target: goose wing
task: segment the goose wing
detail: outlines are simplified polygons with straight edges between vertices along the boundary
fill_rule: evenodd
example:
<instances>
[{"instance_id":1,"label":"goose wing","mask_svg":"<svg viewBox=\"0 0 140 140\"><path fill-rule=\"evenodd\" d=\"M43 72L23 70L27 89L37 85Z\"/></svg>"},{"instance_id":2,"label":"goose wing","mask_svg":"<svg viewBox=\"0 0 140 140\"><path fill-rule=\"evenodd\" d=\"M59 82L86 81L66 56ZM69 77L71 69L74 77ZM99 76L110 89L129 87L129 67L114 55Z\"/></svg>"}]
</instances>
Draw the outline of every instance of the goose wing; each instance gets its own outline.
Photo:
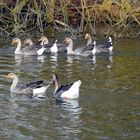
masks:
<instances>
[{"instance_id":1,"label":"goose wing","mask_svg":"<svg viewBox=\"0 0 140 140\"><path fill-rule=\"evenodd\" d=\"M94 47L96 47L96 51L99 52L109 52L109 48L113 45L109 42L108 42L104 44L100 44L96 46Z\"/></svg>"},{"instance_id":2,"label":"goose wing","mask_svg":"<svg viewBox=\"0 0 140 140\"><path fill-rule=\"evenodd\" d=\"M51 53L51 52L50 48L54 45L50 43L48 44L44 44L44 48L45 48L44 52L47 53Z\"/></svg>"},{"instance_id":3,"label":"goose wing","mask_svg":"<svg viewBox=\"0 0 140 140\"><path fill-rule=\"evenodd\" d=\"M63 43L59 44L61 43L57 43L58 48L65 47L63 48L67 48L68 45Z\"/></svg>"},{"instance_id":4,"label":"goose wing","mask_svg":"<svg viewBox=\"0 0 140 140\"><path fill-rule=\"evenodd\" d=\"M37 80L39 81L35 81L25 84L24 87L37 88L44 86L44 84L45 84L43 80Z\"/></svg>"},{"instance_id":5,"label":"goose wing","mask_svg":"<svg viewBox=\"0 0 140 140\"><path fill-rule=\"evenodd\" d=\"M51 43L47 43L49 44L44 44L44 47L46 48L50 48L54 45Z\"/></svg>"},{"instance_id":6,"label":"goose wing","mask_svg":"<svg viewBox=\"0 0 140 140\"><path fill-rule=\"evenodd\" d=\"M59 52L64 52L62 53L67 52L67 47L68 45L63 43L61 44L57 43L58 51Z\"/></svg>"},{"instance_id":7,"label":"goose wing","mask_svg":"<svg viewBox=\"0 0 140 140\"><path fill-rule=\"evenodd\" d=\"M43 80L40 80L32 82L22 85L23 86L20 86L19 90L23 92L23 94L32 96L33 92L33 88L34 89L40 88L45 85L45 82Z\"/></svg>"},{"instance_id":8,"label":"goose wing","mask_svg":"<svg viewBox=\"0 0 140 140\"><path fill-rule=\"evenodd\" d=\"M107 41L107 42L102 43L97 45L96 47L101 48L108 48L112 46L112 43Z\"/></svg>"},{"instance_id":9,"label":"goose wing","mask_svg":"<svg viewBox=\"0 0 140 140\"><path fill-rule=\"evenodd\" d=\"M92 43L83 47L82 48L83 51L92 51L93 50L95 45Z\"/></svg>"},{"instance_id":10,"label":"goose wing","mask_svg":"<svg viewBox=\"0 0 140 140\"><path fill-rule=\"evenodd\" d=\"M40 49L41 48L43 47L40 45L28 45L30 46L26 46L21 50L24 52L36 51Z\"/></svg>"},{"instance_id":11,"label":"goose wing","mask_svg":"<svg viewBox=\"0 0 140 140\"><path fill-rule=\"evenodd\" d=\"M111 42L107 42L104 46L104 48L109 48L113 45L112 44Z\"/></svg>"},{"instance_id":12,"label":"goose wing","mask_svg":"<svg viewBox=\"0 0 140 140\"><path fill-rule=\"evenodd\" d=\"M60 98L61 94L66 91L70 89L73 84L73 83L68 85L64 85L60 86L54 95L55 98Z\"/></svg>"},{"instance_id":13,"label":"goose wing","mask_svg":"<svg viewBox=\"0 0 140 140\"><path fill-rule=\"evenodd\" d=\"M67 48L65 47L59 47L58 50L58 52L67 52Z\"/></svg>"},{"instance_id":14,"label":"goose wing","mask_svg":"<svg viewBox=\"0 0 140 140\"><path fill-rule=\"evenodd\" d=\"M30 46L25 46L22 50L22 52L29 52L33 50L34 48L35 50L34 45L28 45Z\"/></svg>"}]
</instances>

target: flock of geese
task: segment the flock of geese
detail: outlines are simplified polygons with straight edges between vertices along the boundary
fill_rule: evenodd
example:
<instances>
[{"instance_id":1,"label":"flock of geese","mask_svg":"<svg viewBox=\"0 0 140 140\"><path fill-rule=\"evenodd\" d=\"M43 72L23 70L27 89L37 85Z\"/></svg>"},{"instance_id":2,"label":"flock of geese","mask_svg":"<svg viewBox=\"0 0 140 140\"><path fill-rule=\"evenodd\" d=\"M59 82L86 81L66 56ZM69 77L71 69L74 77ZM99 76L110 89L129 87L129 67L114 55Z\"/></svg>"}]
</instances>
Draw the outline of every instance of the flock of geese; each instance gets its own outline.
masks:
<instances>
[{"instance_id":1,"label":"flock of geese","mask_svg":"<svg viewBox=\"0 0 140 140\"><path fill-rule=\"evenodd\" d=\"M108 40L108 41L105 42L101 44L96 45L96 41L92 42L92 36L88 33L86 33L85 38L87 40L87 44L84 46L73 50L73 41L71 38L67 37L65 38L63 43L58 45L57 40L53 43L49 43L48 38L44 36L40 38L39 42L35 44L34 45L32 41L33 40L29 39L24 40L24 45L23 43L24 48L22 48L22 43L20 39L15 37L12 41L12 45L17 45L16 49L15 50L15 55L34 56L39 56L43 55L47 53L54 53L52 54L61 53L65 53L68 55L78 55L85 56L94 55L97 53L103 53L101 52L108 53L112 53L113 49L112 40L110 36ZM81 84L81 80L75 81L74 83L65 85L60 85L60 82L57 75L54 74L52 78L51 84L50 84L46 85L45 81L44 80L40 80L29 83L24 84L22 85L18 84L18 76L14 73L8 73L10 74L3 76L6 78L12 79L14 81L13 82L10 88L10 92L23 95L27 95L27 96L40 98L45 97L46 90L47 90L50 85L52 84L55 85L54 93L53 94L56 99L65 99L63 98L70 99L78 99L79 97L79 89Z\"/></svg>"}]
</instances>

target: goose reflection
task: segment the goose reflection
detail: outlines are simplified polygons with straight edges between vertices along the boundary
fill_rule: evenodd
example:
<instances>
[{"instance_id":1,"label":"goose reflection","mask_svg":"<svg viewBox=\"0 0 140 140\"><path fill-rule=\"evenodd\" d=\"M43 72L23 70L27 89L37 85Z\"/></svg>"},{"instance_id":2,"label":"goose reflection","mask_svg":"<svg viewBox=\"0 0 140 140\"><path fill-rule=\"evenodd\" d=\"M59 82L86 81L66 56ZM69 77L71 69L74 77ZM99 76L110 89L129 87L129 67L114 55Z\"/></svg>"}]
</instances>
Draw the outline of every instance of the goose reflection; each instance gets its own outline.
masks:
<instances>
[{"instance_id":1,"label":"goose reflection","mask_svg":"<svg viewBox=\"0 0 140 140\"><path fill-rule=\"evenodd\" d=\"M68 55L67 58L67 62L71 64L75 61L73 60L79 60L80 61L84 59L88 59L88 57L85 57L77 55Z\"/></svg>"},{"instance_id":2,"label":"goose reflection","mask_svg":"<svg viewBox=\"0 0 140 140\"><path fill-rule=\"evenodd\" d=\"M92 57L92 61L95 66L96 63L96 55L93 55Z\"/></svg>"},{"instance_id":3,"label":"goose reflection","mask_svg":"<svg viewBox=\"0 0 140 140\"><path fill-rule=\"evenodd\" d=\"M56 128L60 136L67 138L71 136L72 135L76 135L81 133L81 129L80 129L82 124L82 120L80 118L81 112L82 114L82 110L79 106L79 101L77 100L64 99L63 101L55 103L59 106L58 110L59 108L59 114L58 114L61 118L61 120L57 121L58 124Z\"/></svg>"},{"instance_id":4,"label":"goose reflection","mask_svg":"<svg viewBox=\"0 0 140 140\"><path fill-rule=\"evenodd\" d=\"M37 56L30 56L26 57L28 56L24 57L23 55L15 55L15 63L16 61L17 65L21 65L19 64L26 62L24 63L35 62L42 62L43 63L46 57L44 55L40 56L35 57Z\"/></svg>"},{"instance_id":5,"label":"goose reflection","mask_svg":"<svg viewBox=\"0 0 140 140\"><path fill-rule=\"evenodd\" d=\"M54 101L56 101L56 105L60 105L62 108L62 106L68 109L73 108L79 108L79 101L74 99L67 99L65 98L61 99L63 98L59 98Z\"/></svg>"},{"instance_id":6,"label":"goose reflection","mask_svg":"<svg viewBox=\"0 0 140 140\"><path fill-rule=\"evenodd\" d=\"M20 65L21 64L23 60L23 56L21 55L15 55L15 61L17 65Z\"/></svg>"},{"instance_id":7,"label":"goose reflection","mask_svg":"<svg viewBox=\"0 0 140 140\"><path fill-rule=\"evenodd\" d=\"M57 62L58 56L58 54L57 53L53 53L50 57L50 60L56 62Z\"/></svg>"},{"instance_id":8,"label":"goose reflection","mask_svg":"<svg viewBox=\"0 0 140 140\"><path fill-rule=\"evenodd\" d=\"M52 71L55 72L55 70L56 70L58 66L58 61L57 63L58 58L58 54L51 54L50 57L50 61L51 65L50 66Z\"/></svg>"},{"instance_id":9,"label":"goose reflection","mask_svg":"<svg viewBox=\"0 0 140 140\"><path fill-rule=\"evenodd\" d=\"M73 56L69 55L67 57L67 62L70 64L74 63L73 62Z\"/></svg>"},{"instance_id":10,"label":"goose reflection","mask_svg":"<svg viewBox=\"0 0 140 140\"><path fill-rule=\"evenodd\" d=\"M37 60L42 63L44 62L46 57L43 55L39 56L38 55Z\"/></svg>"},{"instance_id":11,"label":"goose reflection","mask_svg":"<svg viewBox=\"0 0 140 140\"><path fill-rule=\"evenodd\" d=\"M112 64L113 62L113 55L110 55L109 58L110 63Z\"/></svg>"},{"instance_id":12,"label":"goose reflection","mask_svg":"<svg viewBox=\"0 0 140 140\"><path fill-rule=\"evenodd\" d=\"M110 55L108 59L109 59L109 64L107 66L108 69L112 68L113 60L113 55Z\"/></svg>"},{"instance_id":13,"label":"goose reflection","mask_svg":"<svg viewBox=\"0 0 140 140\"><path fill-rule=\"evenodd\" d=\"M42 70L44 61L45 61L45 56L41 55L43 56L37 56L39 57L33 56L26 57L19 55L15 55L15 66L16 70L20 70L18 71L23 70L24 70L28 72L29 74L33 73L34 72L39 72L39 74ZM31 73L29 73L30 71Z\"/></svg>"}]
</instances>

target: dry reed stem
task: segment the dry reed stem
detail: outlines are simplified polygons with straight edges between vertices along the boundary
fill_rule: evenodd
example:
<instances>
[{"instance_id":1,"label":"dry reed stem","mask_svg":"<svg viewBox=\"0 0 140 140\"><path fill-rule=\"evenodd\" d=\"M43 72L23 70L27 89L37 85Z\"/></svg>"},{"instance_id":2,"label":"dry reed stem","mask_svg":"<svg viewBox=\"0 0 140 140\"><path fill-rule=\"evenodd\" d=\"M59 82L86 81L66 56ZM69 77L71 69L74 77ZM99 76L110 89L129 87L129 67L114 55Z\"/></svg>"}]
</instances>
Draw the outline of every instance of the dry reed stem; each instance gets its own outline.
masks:
<instances>
[{"instance_id":1,"label":"dry reed stem","mask_svg":"<svg viewBox=\"0 0 140 140\"><path fill-rule=\"evenodd\" d=\"M75 32L76 30L72 28L74 27L73 26L77 25L77 29L80 27L80 31L92 30L91 31L92 33L97 31L98 26L99 24L108 25L110 25L111 28L107 30L105 34L109 34L114 27L117 31L121 31L123 36L127 35L128 37L129 35L129 31L133 30L131 26L135 25L135 27L139 27L140 25L140 8L136 5L140 5L140 1L131 2L128 0L104 0L102 4L95 3L94 1L90 0L79 0L79 4L77 1L69 0L40 0L42 1L34 0L29 1L27 0L22 0L17 2L15 6L7 6L7 4L3 2L0 2L0 21L1 25L0 29L6 33L8 34L12 33L17 34L21 32L23 33L32 29L36 27L42 32L43 32L46 27L46 25L50 24L50 23L56 26L62 25L63 27L71 32ZM139 34L139 30L135 30L134 29L135 34ZM77 22L77 24L73 23ZM78 29L77 32L79 31Z\"/></svg>"}]
</instances>

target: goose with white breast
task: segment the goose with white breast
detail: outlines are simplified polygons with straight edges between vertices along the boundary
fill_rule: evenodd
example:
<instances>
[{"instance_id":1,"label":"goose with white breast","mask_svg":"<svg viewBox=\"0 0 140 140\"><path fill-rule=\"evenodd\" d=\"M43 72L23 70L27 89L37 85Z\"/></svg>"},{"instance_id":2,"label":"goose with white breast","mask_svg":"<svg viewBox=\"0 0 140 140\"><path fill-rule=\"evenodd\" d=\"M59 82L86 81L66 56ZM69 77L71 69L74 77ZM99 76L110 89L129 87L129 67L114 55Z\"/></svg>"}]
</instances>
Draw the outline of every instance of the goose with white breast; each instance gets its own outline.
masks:
<instances>
[{"instance_id":1,"label":"goose with white breast","mask_svg":"<svg viewBox=\"0 0 140 140\"><path fill-rule=\"evenodd\" d=\"M39 80L31 82L24 84L19 84L18 81L19 81L18 76L14 73L9 73L9 74L4 76L4 78L12 79L13 81L13 82L10 88L10 92L17 94L26 95L26 96L35 97L44 97L45 95L45 93L47 89L50 85L47 85L46 87L45 81L41 80Z\"/></svg>"},{"instance_id":2,"label":"goose with white breast","mask_svg":"<svg viewBox=\"0 0 140 140\"><path fill-rule=\"evenodd\" d=\"M67 45L68 43L67 50L67 54L70 55L74 55L87 56L92 55L91 51L86 50L85 48L87 47L85 46L77 48L74 50L73 49L73 40L71 38L67 37L64 39L64 41ZM93 45L94 45L94 44L93 43ZM93 46L93 48L94 48L94 47Z\"/></svg>"},{"instance_id":3,"label":"goose with white breast","mask_svg":"<svg viewBox=\"0 0 140 140\"><path fill-rule=\"evenodd\" d=\"M97 53L103 52L108 53L112 53L113 51L113 46L112 39L113 38L109 37L107 42L96 45L95 44L96 52Z\"/></svg>"},{"instance_id":4,"label":"goose with white breast","mask_svg":"<svg viewBox=\"0 0 140 140\"><path fill-rule=\"evenodd\" d=\"M53 53L66 52L67 51L65 46L67 45L63 44L58 44L58 40L54 40L56 41L54 43L50 43L48 42L48 38L44 36L42 36L39 41L41 41L41 46L43 43L45 48L46 48L45 52L47 53L51 53L49 52Z\"/></svg>"},{"instance_id":5,"label":"goose with white breast","mask_svg":"<svg viewBox=\"0 0 140 140\"><path fill-rule=\"evenodd\" d=\"M13 45L17 44L17 48L16 48L14 53L17 55L26 55L24 56L33 55L42 55L45 49L43 46L40 48L36 48L35 46L31 45L27 46L22 49L22 44L20 39L19 38L15 38L13 39L11 44Z\"/></svg>"},{"instance_id":6,"label":"goose with white breast","mask_svg":"<svg viewBox=\"0 0 140 140\"><path fill-rule=\"evenodd\" d=\"M54 73L53 78L53 84L55 85L54 96L56 99L62 98L71 99L78 99L79 97L79 89L81 84L81 80L79 80L71 84L61 85L60 84L57 74L56 76Z\"/></svg>"}]
</instances>

